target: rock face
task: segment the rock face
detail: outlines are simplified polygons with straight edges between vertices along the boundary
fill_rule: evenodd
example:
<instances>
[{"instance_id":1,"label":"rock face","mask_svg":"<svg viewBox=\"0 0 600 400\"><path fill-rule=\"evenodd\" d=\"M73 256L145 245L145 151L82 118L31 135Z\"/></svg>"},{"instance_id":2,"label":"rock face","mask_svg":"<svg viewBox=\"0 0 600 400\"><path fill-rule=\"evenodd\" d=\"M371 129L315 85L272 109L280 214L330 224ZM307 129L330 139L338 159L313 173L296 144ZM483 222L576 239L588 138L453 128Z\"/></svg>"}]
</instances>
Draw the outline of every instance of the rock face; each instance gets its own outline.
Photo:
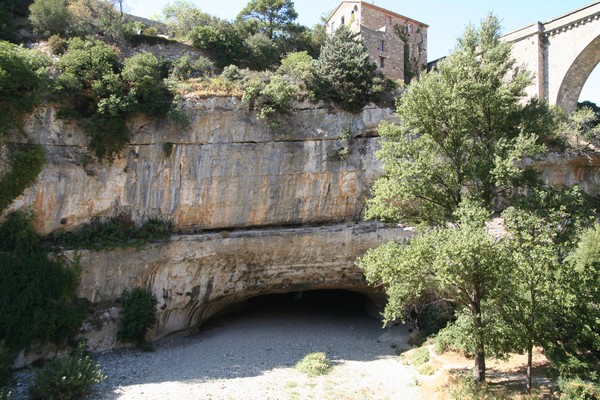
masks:
<instances>
[{"instance_id":1,"label":"rock face","mask_svg":"<svg viewBox=\"0 0 600 400\"><path fill-rule=\"evenodd\" d=\"M74 124L55 119L55 112L52 108L41 109L30 120L26 129L31 133L24 139L45 145L48 162L35 184L13 204L12 208L31 207L38 217L38 229L45 234L60 229L72 229L96 216L105 216L125 212L138 222L157 217L173 220L174 230L188 232L204 230L325 223L359 219L371 183L381 168L374 156L376 141L369 133L384 119L393 117L390 109L367 108L359 115L330 112L327 108L314 106L299 109L293 116L286 118L282 131L272 132L266 123L258 120L235 99L217 98L188 103L188 113L193 121L190 131L182 131L176 126L139 119L131 124L132 141L121 157L110 165L91 162L85 148L86 138ZM343 145L338 139L342 129L350 129L354 136L347 159L339 159L336 153Z\"/></svg>"},{"instance_id":2,"label":"rock face","mask_svg":"<svg viewBox=\"0 0 600 400\"><path fill-rule=\"evenodd\" d=\"M56 111L50 107L40 109L27 121L26 134L13 140L44 145L48 161L35 182L8 209L30 208L36 213L38 230L45 235L59 229L73 229L95 217L126 213L139 223L151 218L171 219L177 233L169 243L155 243L140 249L66 252L80 261L81 277L78 295L94 303L97 311L84 326L83 331L92 349L101 350L115 346L118 315L114 300L126 289L141 286L153 293L159 301L158 322L150 336L155 338L196 326L212 316L257 295L320 289L347 289L375 296L374 291L367 286L354 261L368 249L391 240L404 240L414 233L403 228L360 222L365 200L372 182L380 175L381 166L375 157L378 142L372 135L379 122L394 118L391 110L367 107L358 115L335 112L324 106L300 105L293 115L286 117L280 130L274 131L263 121L258 120L234 98L189 99L185 106L193 124L187 132L167 123L139 119L131 122L132 141L121 156L110 164L93 162L86 148L87 138L75 123L55 119ZM600 161L592 159L565 160L555 156L540 164L546 180L555 185L582 184L590 194L597 195ZM350 130L354 139L346 143L339 140L340 133Z\"/></svg>"},{"instance_id":3,"label":"rock face","mask_svg":"<svg viewBox=\"0 0 600 400\"><path fill-rule=\"evenodd\" d=\"M31 208L37 216L37 229L44 235L60 229L74 229L95 217L126 213L139 223L151 218L170 219L177 233L169 243L156 243L141 249L67 252L80 260L81 276L78 295L96 304L96 313L82 328L91 348L98 350L114 347L118 312L113 301L126 289L141 286L153 293L159 301L158 321L150 337L155 338L196 326L215 314L256 295L319 289L347 289L375 296L375 292L367 286L354 261L368 249L387 241L402 239L412 234L410 230L360 222L366 196L381 167L374 155L378 145L373 133L381 120L394 118L391 110L371 107L356 115L333 111L326 107L300 104L294 114L285 118L281 129L275 132L232 97L187 101L186 110L191 119L191 128L186 132L168 123L139 119L130 123L131 143L112 164L93 162L86 148L87 138L76 124L54 118L56 111L51 107L39 109L27 122L27 135L15 140L41 144L46 148L47 164L35 183L9 209ZM339 141L340 133L350 130L353 140Z\"/></svg>"},{"instance_id":4,"label":"rock face","mask_svg":"<svg viewBox=\"0 0 600 400\"><path fill-rule=\"evenodd\" d=\"M153 339L170 333L195 327L210 317L252 297L264 294L296 292L319 289L342 289L360 292L377 297L374 289L367 286L361 272L355 265L356 259L368 249L391 240L401 240L411 236L413 231L372 223L351 223L326 226L279 229L267 229L175 236L170 243L149 245L143 249L119 249L98 252L88 251L79 252L82 271L79 295L95 303L109 302L118 297L125 288L145 287L158 298L158 322L152 334ZM96 349L109 348L114 345L114 335L89 334ZM109 323L103 326L114 333L113 326Z\"/></svg>"}]
</instances>

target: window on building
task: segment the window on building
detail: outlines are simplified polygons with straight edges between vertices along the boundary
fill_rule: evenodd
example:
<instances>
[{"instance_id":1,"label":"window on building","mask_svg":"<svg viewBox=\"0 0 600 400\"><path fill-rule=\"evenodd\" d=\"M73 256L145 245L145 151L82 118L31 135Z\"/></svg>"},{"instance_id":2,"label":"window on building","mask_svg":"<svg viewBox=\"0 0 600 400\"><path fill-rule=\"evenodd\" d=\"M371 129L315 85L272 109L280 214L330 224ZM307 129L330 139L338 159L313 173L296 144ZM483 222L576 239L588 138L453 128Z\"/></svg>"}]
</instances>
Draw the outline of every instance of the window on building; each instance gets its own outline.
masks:
<instances>
[{"instance_id":1,"label":"window on building","mask_svg":"<svg viewBox=\"0 0 600 400\"><path fill-rule=\"evenodd\" d=\"M390 26L392 25L392 17L388 15L386 15L386 24Z\"/></svg>"},{"instance_id":2,"label":"window on building","mask_svg":"<svg viewBox=\"0 0 600 400\"><path fill-rule=\"evenodd\" d=\"M379 67L383 69L384 67L385 69L385 57L379 57Z\"/></svg>"},{"instance_id":3,"label":"window on building","mask_svg":"<svg viewBox=\"0 0 600 400\"><path fill-rule=\"evenodd\" d=\"M334 32L335 30L335 22L332 21L331 24L331 32Z\"/></svg>"},{"instance_id":4,"label":"window on building","mask_svg":"<svg viewBox=\"0 0 600 400\"><path fill-rule=\"evenodd\" d=\"M385 42L383 39L380 44L379 50L383 52L385 51Z\"/></svg>"},{"instance_id":5,"label":"window on building","mask_svg":"<svg viewBox=\"0 0 600 400\"><path fill-rule=\"evenodd\" d=\"M341 25L345 25L345 18L343 15L341 18Z\"/></svg>"},{"instance_id":6,"label":"window on building","mask_svg":"<svg viewBox=\"0 0 600 400\"><path fill-rule=\"evenodd\" d=\"M412 33L413 31L413 26L412 24L408 24L407 27L407 29L408 33Z\"/></svg>"}]
</instances>

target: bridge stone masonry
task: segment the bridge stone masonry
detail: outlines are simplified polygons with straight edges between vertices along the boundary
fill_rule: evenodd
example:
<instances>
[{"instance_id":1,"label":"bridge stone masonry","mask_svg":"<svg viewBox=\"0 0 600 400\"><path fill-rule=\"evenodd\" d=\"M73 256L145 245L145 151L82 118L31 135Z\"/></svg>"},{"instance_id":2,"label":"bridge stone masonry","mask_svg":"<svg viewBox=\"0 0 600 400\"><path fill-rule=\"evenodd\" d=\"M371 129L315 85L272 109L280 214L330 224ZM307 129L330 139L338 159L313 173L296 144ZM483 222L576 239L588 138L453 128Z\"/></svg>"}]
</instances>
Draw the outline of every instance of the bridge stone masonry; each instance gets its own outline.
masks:
<instances>
[{"instance_id":1,"label":"bridge stone masonry","mask_svg":"<svg viewBox=\"0 0 600 400\"><path fill-rule=\"evenodd\" d=\"M545 23L538 22L506 34L502 38L512 44L512 52L518 64L525 67L534 74L534 81L527 91L527 95L546 99L550 104L559 106L567 112L575 111L582 88L590 75L600 60L600 1L573 11Z\"/></svg>"}]
</instances>

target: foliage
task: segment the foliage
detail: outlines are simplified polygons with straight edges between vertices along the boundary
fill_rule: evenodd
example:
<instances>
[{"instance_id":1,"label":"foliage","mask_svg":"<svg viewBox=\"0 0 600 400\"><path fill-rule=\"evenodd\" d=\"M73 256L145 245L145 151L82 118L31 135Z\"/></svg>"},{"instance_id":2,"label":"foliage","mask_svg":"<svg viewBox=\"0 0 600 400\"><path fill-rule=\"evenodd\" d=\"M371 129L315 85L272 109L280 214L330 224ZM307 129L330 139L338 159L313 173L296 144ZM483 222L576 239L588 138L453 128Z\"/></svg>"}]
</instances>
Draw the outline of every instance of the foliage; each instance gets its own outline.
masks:
<instances>
[{"instance_id":1,"label":"foliage","mask_svg":"<svg viewBox=\"0 0 600 400\"><path fill-rule=\"evenodd\" d=\"M192 59L186 54L173 62L172 69L169 76L179 80L184 80L207 76L211 76L214 70L214 64L207 58L201 56L195 60Z\"/></svg>"},{"instance_id":2,"label":"foliage","mask_svg":"<svg viewBox=\"0 0 600 400\"><path fill-rule=\"evenodd\" d=\"M242 79L242 75L239 68L235 65L232 64L225 67L223 69L221 76L225 79L229 81L235 81L240 80Z\"/></svg>"},{"instance_id":3,"label":"foliage","mask_svg":"<svg viewBox=\"0 0 600 400\"><path fill-rule=\"evenodd\" d=\"M244 21L251 26L253 33L264 33L271 41L278 36L285 34L296 19L298 15L294 8L294 3L290 0L251 0L238 15L238 18Z\"/></svg>"},{"instance_id":4,"label":"foliage","mask_svg":"<svg viewBox=\"0 0 600 400\"><path fill-rule=\"evenodd\" d=\"M440 224L454 220L453 212L465 197L480 199L490 211L499 197L509 201L516 187L525 188L538 183L536 172L519 161L526 157L533 157L542 153L545 148L539 143L546 133L552 131L554 120L546 104L535 99L522 101L524 90L531 80L527 71L516 69L510 54L510 44L500 42L498 18L491 16L483 21L479 29L468 27L454 52L441 62L437 70L422 74L419 80L412 83L399 102L398 112L403 122L402 126L387 124L380 125L379 134L383 137L382 148L378 155L384 162L383 175L373 186L373 198L368 201L367 217L406 223L426 223Z\"/></svg>"},{"instance_id":5,"label":"foliage","mask_svg":"<svg viewBox=\"0 0 600 400\"><path fill-rule=\"evenodd\" d=\"M555 311L553 314L554 322L552 339L544 347L545 352L552 365L562 377L567 379L577 377L588 380L599 380L598 372L600 368L600 311L597 306L600 302L600 265L598 261L600 253L600 228L597 224L580 233L576 248L566 261L567 265L559 271L556 277L555 284L560 296L557 300Z\"/></svg>"},{"instance_id":6,"label":"foliage","mask_svg":"<svg viewBox=\"0 0 600 400\"><path fill-rule=\"evenodd\" d=\"M333 367L333 363L327 358L325 353L321 352L315 352L307 355L295 365L296 369L310 376L315 376L324 375L330 372Z\"/></svg>"},{"instance_id":7,"label":"foliage","mask_svg":"<svg viewBox=\"0 0 600 400\"><path fill-rule=\"evenodd\" d=\"M194 47L206 51L210 57L214 60L219 68L232 64L237 64L243 59L245 54L244 43L244 37L237 31L233 25L227 22L220 22L217 26L210 26L202 25L196 27L190 31L189 36Z\"/></svg>"},{"instance_id":8,"label":"foliage","mask_svg":"<svg viewBox=\"0 0 600 400\"><path fill-rule=\"evenodd\" d=\"M344 26L342 26L326 39L321 49L321 53L315 64L313 90L317 98L332 101L338 104L344 109L351 112L359 112L370 100L371 92L375 75L376 66L370 59L366 49L363 44L355 40L357 35Z\"/></svg>"},{"instance_id":9,"label":"foliage","mask_svg":"<svg viewBox=\"0 0 600 400\"><path fill-rule=\"evenodd\" d=\"M258 80L251 80L245 85L244 92L243 101L249 104L249 109L257 111L257 117L263 119L271 119L278 115L286 114L290 112L291 108L291 102L294 100L297 93L297 88L288 82L281 76L274 75L267 84Z\"/></svg>"},{"instance_id":10,"label":"foliage","mask_svg":"<svg viewBox=\"0 0 600 400\"><path fill-rule=\"evenodd\" d=\"M429 361L430 357L429 351L428 347L421 347L417 349L416 349L412 355L411 356L410 360L412 365L417 366L424 364Z\"/></svg>"},{"instance_id":11,"label":"foliage","mask_svg":"<svg viewBox=\"0 0 600 400\"><path fill-rule=\"evenodd\" d=\"M83 316L81 308L76 304L74 295L77 283L77 268L57 256L49 257L48 250L32 228L32 215L21 212L14 212L7 215L0 227L0 339L5 341L7 347L13 351L18 351L29 346L33 340L59 342L72 337L80 326Z\"/></svg>"},{"instance_id":12,"label":"foliage","mask_svg":"<svg viewBox=\"0 0 600 400\"><path fill-rule=\"evenodd\" d=\"M560 400L600 400L600 384L586 381L577 378L568 380L564 379L559 379L559 385L561 393Z\"/></svg>"},{"instance_id":13,"label":"foliage","mask_svg":"<svg viewBox=\"0 0 600 400\"><path fill-rule=\"evenodd\" d=\"M492 304L503 291L504 279L508 272L509 262L508 255L486 231L483 223L487 214L483 208L470 204L463 204L457 213L460 219L457 227L436 228L424 232L407 243L389 243L368 251L359 261L359 267L363 269L366 277L370 284L383 284L389 297L384 312L385 321L390 321L403 316L406 305L417 303L424 291L437 293L437 297L456 304L466 320L465 329L459 332L469 344L475 356L475 379L481 381L485 380L485 354L497 354L505 351L500 335L495 328Z\"/></svg>"},{"instance_id":14,"label":"foliage","mask_svg":"<svg viewBox=\"0 0 600 400\"><path fill-rule=\"evenodd\" d=\"M67 248L103 249L115 247L125 247L140 246L153 241L166 241L170 238L171 230L171 223L158 219L151 219L147 221L140 226L136 226L129 216L121 214L114 217L108 218L97 218L92 219L91 223L83 226L72 232L60 232L54 234L54 239L60 245Z\"/></svg>"},{"instance_id":15,"label":"foliage","mask_svg":"<svg viewBox=\"0 0 600 400\"><path fill-rule=\"evenodd\" d=\"M88 393L93 385L102 381L106 378L102 373L99 366L85 351L83 347L78 347L76 351L72 355L49 362L43 367L35 371L34 383L30 390L29 394L31 399L48 400L72 400L79 399Z\"/></svg>"},{"instance_id":16,"label":"foliage","mask_svg":"<svg viewBox=\"0 0 600 400\"><path fill-rule=\"evenodd\" d=\"M145 336L148 329L154 325L156 318L156 306L157 302L156 297L145 290L141 288L135 288L131 291L125 290L120 297L119 301L122 305L120 326L117 335L118 339L124 341L134 341L143 346L146 342Z\"/></svg>"},{"instance_id":17,"label":"foliage","mask_svg":"<svg viewBox=\"0 0 600 400\"><path fill-rule=\"evenodd\" d=\"M307 51L303 51L299 52L295 52L289 53L281 60L281 64L277 71L277 73L291 78L295 83L307 85L314 75L314 59L309 55Z\"/></svg>"},{"instance_id":18,"label":"foliage","mask_svg":"<svg viewBox=\"0 0 600 400\"><path fill-rule=\"evenodd\" d=\"M122 65L114 48L100 41L75 38L70 40L67 52L58 60L58 67L63 71L57 79L56 92L62 102L71 107L74 115L84 119L84 126L91 137L90 147L98 158L111 160L128 144L129 136L126 121L129 116L136 113L142 113L156 117L167 117L175 105L173 96L162 79L163 64L151 53L140 53L127 58Z\"/></svg>"},{"instance_id":19,"label":"foliage","mask_svg":"<svg viewBox=\"0 0 600 400\"><path fill-rule=\"evenodd\" d=\"M218 18L212 16L203 12L192 3L186 0L175 0L166 4L163 9L161 20L167 24L168 35L183 39L187 38L191 30L199 26L212 26L218 22Z\"/></svg>"},{"instance_id":20,"label":"foliage","mask_svg":"<svg viewBox=\"0 0 600 400\"><path fill-rule=\"evenodd\" d=\"M260 32L245 38L244 45L248 52L247 62L250 67L255 70L263 70L267 69L277 61L279 57L278 50L274 43L268 36Z\"/></svg>"},{"instance_id":21,"label":"foliage","mask_svg":"<svg viewBox=\"0 0 600 400\"><path fill-rule=\"evenodd\" d=\"M48 38L47 44L52 54L57 55L61 55L65 53L68 47L68 41L62 38L61 36L57 35L53 35Z\"/></svg>"},{"instance_id":22,"label":"foliage","mask_svg":"<svg viewBox=\"0 0 600 400\"><path fill-rule=\"evenodd\" d=\"M14 199L22 194L24 190L33 183L42 169L45 162L45 154L43 150L40 146L32 146L28 148L20 148L16 146L12 146L10 157L9 170L0 177L0 212L10 205Z\"/></svg>"},{"instance_id":23,"label":"foliage","mask_svg":"<svg viewBox=\"0 0 600 400\"><path fill-rule=\"evenodd\" d=\"M26 49L0 40L0 138L7 135L11 130L19 127L22 116L31 111L40 100L40 95L44 88L47 80L47 67L50 63L50 59L41 52Z\"/></svg>"},{"instance_id":24,"label":"foliage","mask_svg":"<svg viewBox=\"0 0 600 400\"><path fill-rule=\"evenodd\" d=\"M29 17L30 22L36 34L48 37L52 35L63 35L67 34L70 27L72 25L73 15L69 12L67 0L34 0L29 8L30 12Z\"/></svg>"},{"instance_id":25,"label":"foliage","mask_svg":"<svg viewBox=\"0 0 600 400\"><path fill-rule=\"evenodd\" d=\"M580 108L566 117L562 117L559 129L560 133L570 144L576 148L596 147L600 146L600 118L597 111L590 106Z\"/></svg>"}]
</instances>

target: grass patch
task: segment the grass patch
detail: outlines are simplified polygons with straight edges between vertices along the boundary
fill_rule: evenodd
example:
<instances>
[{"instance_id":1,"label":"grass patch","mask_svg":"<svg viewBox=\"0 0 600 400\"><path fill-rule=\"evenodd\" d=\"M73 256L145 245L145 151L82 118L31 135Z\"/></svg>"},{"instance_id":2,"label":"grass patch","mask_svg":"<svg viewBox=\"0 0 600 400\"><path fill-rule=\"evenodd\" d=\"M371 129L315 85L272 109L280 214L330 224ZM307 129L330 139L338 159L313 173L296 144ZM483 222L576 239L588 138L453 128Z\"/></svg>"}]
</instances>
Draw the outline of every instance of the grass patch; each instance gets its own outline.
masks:
<instances>
[{"instance_id":1,"label":"grass patch","mask_svg":"<svg viewBox=\"0 0 600 400\"><path fill-rule=\"evenodd\" d=\"M244 93L243 87L239 81L234 81L228 80L222 77L204 77L187 80L183 82L178 82L177 90L177 94L181 95L192 94L201 97L209 97L213 96L222 97L229 97L229 96L241 98Z\"/></svg>"},{"instance_id":2,"label":"grass patch","mask_svg":"<svg viewBox=\"0 0 600 400\"><path fill-rule=\"evenodd\" d=\"M171 222L158 219L151 219L140 226L136 226L130 217L124 214L121 214L117 216L109 218L95 218L89 223L72 232L61 232L54 234L53 239L62 247L73 249L89 249L98 250L117 247L134 247L141 246L153 241L168 241L171 234Z\"/></svg>"},{"instance_id":3,"label":"grass patch","mask_svg":"<svg viewBox=\"0 0 600 400\"><path fill-rule=\"evenodd\" d=\"M418 370L418 372L422 375L433 375L436 371L436 370L432 365L428 364L421 366Z\"/></svg>"},{"instance_id":4,"label":"grass patch","mask_svg":"<svg viewBox=\"0 0 600 400\"><path fill-rule=\"evenodd\" d=\"M315 352L307 355L295 365L296 369L311 376L315 376L324 375L330 372L333 367L333 363L327 358L325 353L321 352Z\"/></svg>"}]
</instances>

